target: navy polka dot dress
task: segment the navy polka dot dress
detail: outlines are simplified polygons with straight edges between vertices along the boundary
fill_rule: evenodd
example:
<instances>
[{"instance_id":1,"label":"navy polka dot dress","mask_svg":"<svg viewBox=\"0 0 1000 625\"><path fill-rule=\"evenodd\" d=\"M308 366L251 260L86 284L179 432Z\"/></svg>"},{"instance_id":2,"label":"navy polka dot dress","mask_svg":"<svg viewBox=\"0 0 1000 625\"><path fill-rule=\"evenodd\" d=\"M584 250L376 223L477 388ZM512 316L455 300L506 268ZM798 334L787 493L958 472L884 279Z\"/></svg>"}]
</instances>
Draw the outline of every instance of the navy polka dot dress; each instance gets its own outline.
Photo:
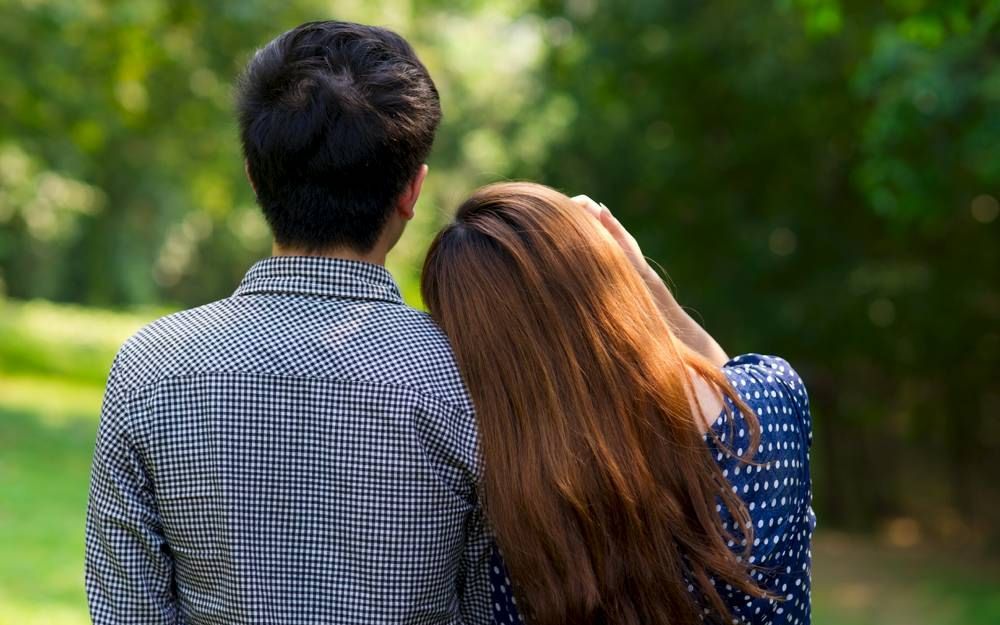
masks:
<instances>
[{"instance_id":1,"label":"navy polka dot dress","mask_svg":"<svg viewBox=\"0 0 1000 625\"><path fill-rule=\"evenodd\" d=\"M812 435L808 396L802 380L787 362L781 358L756 354L748 354L732 358L722 369L733 387L757 415L761 425L761 437L752 462L761 466L753 466L738 460L750 444L749 431L742 414L721 415L713 425L718 441L706 434L706 447L722 469L732 488L747 505L753 524L753 542L749 557L753 575L760 586L778 596L774 599L755 599L726 585L718 590L731 609L733 625L808 625L811 620L810 604L811 538L816 523L811 504L809 452ZM501 555L494 548L491 579L495 624L516 625L522 622ZM724 506L717 504L717 510L725 523L739 535L738 527ZM745 545L729 542L734 551L742 555ZM727 397L726 401L735 412L735 407Z\"/></svg>"}]
</instances>

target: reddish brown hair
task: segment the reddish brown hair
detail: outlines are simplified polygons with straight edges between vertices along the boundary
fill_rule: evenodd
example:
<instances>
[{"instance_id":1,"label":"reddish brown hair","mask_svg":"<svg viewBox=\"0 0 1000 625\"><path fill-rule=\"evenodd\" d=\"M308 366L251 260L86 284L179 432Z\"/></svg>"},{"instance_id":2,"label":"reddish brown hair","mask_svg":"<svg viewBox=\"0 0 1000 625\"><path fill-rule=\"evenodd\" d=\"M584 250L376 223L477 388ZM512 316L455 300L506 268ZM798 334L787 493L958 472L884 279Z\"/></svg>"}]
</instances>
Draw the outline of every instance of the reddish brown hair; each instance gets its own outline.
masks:
<instances>
[{"instance_id":1,"label":"reddish brown hair","mask_svg":"<svg viewBox=\"0 0 1000 625\"><path fill-rule=\"evenodd\" d=\"M456 219L434 239L422 272L423 299L450 340L476 409L485 469L481 489L485 509L510 572L525 620L542 625L599 623L638 625L698 623L702 608L730 614L710 579L754 596L763 596L744 563L727 545L729 540L753 542L746 505L732 492L703 439L704 419L692 405L691 371L731 398L748 418L755 450L760 426L718 369L677 340L640 276L594 218L560 192L534 183L502 183L481 188L459 208ZM715 506L723 502L744 529L733 535L723 524Z\"/></svg>"}]
</instances>

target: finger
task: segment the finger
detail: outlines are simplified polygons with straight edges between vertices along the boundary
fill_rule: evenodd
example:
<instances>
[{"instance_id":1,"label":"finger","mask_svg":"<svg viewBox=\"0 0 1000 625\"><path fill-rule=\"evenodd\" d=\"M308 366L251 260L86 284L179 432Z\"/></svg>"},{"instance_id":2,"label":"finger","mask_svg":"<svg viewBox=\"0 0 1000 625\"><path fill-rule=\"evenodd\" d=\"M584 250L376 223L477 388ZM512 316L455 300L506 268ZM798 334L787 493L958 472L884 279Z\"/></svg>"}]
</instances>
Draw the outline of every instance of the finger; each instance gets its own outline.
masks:
<instances>
[{"instance_id":1,"label":"finger","mask_svg":"<svg viewBox=\"0 0 1000 625\"><path fill-rule=\"evenodd\" d=\"M617 236L625 232L624 227L604 204L600 202L600 213L599 218L601 222L609 231Z\"/></svg>"},{"instance_id":2,"label":"finger","mask_svg":"<svg viewBox=\"0 0 1000 625\"><path fill-rule=\"evenodd\" d=\"M588 211L594 218L600 218L601 210L599 205L592 199L588 196L584 195L578 195L571 198L577 204Z\"/></svg>"},{"instance_id":3,"label":"finger","mask_svg":"<svg viewBox=\"0 0 1000 625\"><path fill-rule=\"evenodd\" d=\"M633 236L610 211L605 205L600 204L602 210L599 220L602 225L616 242L629 253L638 253L638 245Z\"/></svg>"},{"instance_id":4,"label":"finger","mask_svg":"<svg viewBox=\"0 0 1000 625\"><path fill-rule=\"evenodd\" d=\"M633 237L611 212L605 204L596 202L587 195L578 195L571 199L591 213L615 242L619 244L628 254L638 254L638 247Z\"/></svg>"}]
</instances>

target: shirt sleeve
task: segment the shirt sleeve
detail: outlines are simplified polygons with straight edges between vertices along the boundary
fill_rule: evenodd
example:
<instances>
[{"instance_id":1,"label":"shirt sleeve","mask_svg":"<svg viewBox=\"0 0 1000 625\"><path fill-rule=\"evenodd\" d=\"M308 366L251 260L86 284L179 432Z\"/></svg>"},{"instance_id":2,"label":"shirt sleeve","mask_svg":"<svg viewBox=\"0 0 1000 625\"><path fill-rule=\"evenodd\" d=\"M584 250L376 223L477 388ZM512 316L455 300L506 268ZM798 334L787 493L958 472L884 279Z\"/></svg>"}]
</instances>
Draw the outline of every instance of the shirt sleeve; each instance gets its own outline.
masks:
<instances>
[{"instance_id":1,"label":"shirt sleeve","mask_svg":"<svg viewBox=\"0 0 1000 625\"><path fill-rule=\"evenodd\" d=\"M462 622L469 624L484 624L491 623L493 618L493 603L491 597L490 574L493 563L490 558L493 547L492 535L484 518L481 506L477 505L473 510L467 523L466 544L460 568L458 591Z\"/></svg>"},{"instance_id":2,"label":"shirt sleeve","mask_svg":"<svg viewBox=\"0 0 1000 625\"><path fill-rule=\"evenodd\" d=\"M111 371L104 398L91 472L91 480L86 522L85 581L91 617L95 625L130 623L174 624L179 622L173 579L173 560L164 536L150 480L129 430L128 396L119 379L120 360L116 359Z\"/></svg>"}]
</instances>

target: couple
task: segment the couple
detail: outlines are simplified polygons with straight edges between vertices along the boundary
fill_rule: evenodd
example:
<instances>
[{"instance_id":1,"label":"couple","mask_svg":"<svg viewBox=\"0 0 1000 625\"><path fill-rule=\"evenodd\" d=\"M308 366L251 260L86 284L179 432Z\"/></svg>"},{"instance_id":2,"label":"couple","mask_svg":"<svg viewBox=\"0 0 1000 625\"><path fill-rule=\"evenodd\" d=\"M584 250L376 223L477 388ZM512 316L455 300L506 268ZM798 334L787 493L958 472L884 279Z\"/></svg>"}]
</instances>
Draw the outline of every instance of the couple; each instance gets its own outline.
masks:
<instances>
[{"instance_id":1,"label":"couple","mask_svg":"<svg viewBox=\"0 0 1000 625\"><path fill-rule=\"evenodd\" d=\"M811 434L807 396L797 373L782 359L751 354L733 359L684 311L645 260L632 237L603 205L532 183L499 183L476 191L432 243L422 272L422 292L431 316L407 307L383 262L414 213L440 114L437 88L407 42L389 30L341 22L305 23L271 42L253 57L238 88L239 119L247 173L275 237L274 256L254 264L232 297L155 321L126 342L111 367L93 462L86 539L86 587L95 624L519 623L580 624L809 623L811 513L808 451Z\"/></svg>"}]
</instances>

